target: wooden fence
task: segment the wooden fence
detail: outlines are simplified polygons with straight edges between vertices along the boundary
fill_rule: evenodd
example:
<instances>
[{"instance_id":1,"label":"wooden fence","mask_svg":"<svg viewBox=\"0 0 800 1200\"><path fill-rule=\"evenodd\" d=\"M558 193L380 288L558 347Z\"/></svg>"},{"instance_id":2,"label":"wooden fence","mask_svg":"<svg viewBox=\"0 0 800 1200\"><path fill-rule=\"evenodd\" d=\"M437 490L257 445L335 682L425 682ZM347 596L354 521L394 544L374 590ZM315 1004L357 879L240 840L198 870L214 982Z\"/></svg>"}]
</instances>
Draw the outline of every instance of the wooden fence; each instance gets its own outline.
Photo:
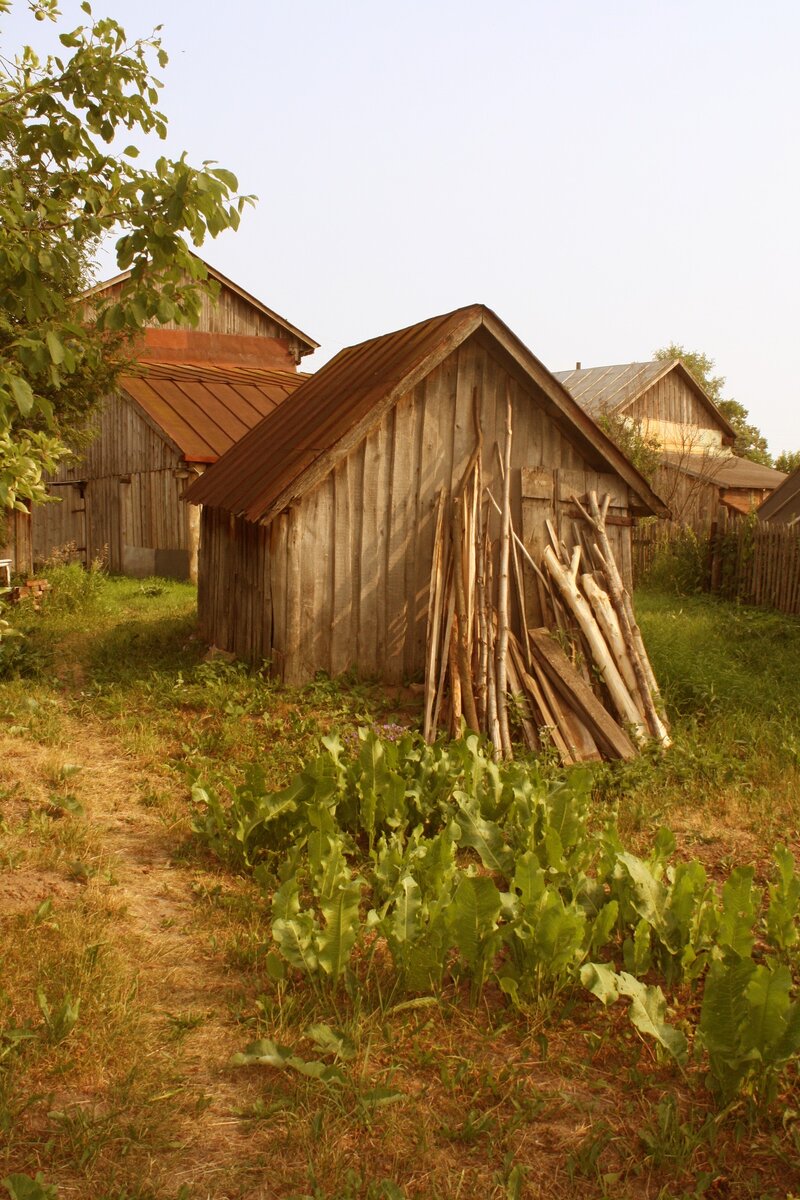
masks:
<instances>
[{"instance_id":1,"label":"wooden fence","mask_svg":"<svg viewBox=\"0 0 800 1200\"><path fill-rule=\"evenodd\" d=\"M661 555L668 551L676 573L683 571L686 577L693 576L695 587L734 601L771 608L792 615L800 615L800 524L794 526L761 522L753 516L737 517L724 512L707 535L693 533L685 527L663 522L646 523L633 531L633 564L634 580L637 584L652 573Z\"/></svg>"}]
</instances>

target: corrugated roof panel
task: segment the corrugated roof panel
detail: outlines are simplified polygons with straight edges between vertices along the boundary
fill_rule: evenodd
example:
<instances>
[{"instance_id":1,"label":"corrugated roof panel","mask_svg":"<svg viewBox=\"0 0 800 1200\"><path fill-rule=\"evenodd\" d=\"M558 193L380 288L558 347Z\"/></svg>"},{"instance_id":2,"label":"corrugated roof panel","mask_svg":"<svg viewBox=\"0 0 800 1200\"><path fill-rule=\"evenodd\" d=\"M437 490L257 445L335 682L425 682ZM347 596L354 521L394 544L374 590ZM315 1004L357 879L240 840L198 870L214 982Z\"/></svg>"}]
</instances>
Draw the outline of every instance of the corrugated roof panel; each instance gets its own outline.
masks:
<instances>
[{"instance_id":1,"label":"corrugated roof panel","mask_svg":"<svg viewBox=\"0 0 800 1200\"><path fill-rule=\"evenodd\" d=\"M580 369L554 373L586 411L595 417L606 411L612 412L630 403L670 369L671 363L663 361L643 362Z\"/></svg>"},{"instance_id":2,"label":"corrugated roof panel","mask_svg":"<svg viewBox=\"0 0 800 1200\"><path fill-rule=\"evenodd\" d=\"M168 436L177 445L187 461L213 462L278 406L310 377L304 374L251 367L235 367L204 363L161 363L147 361L136 365L136 374L128 374L121 379L120 386Z\"/></svg>"}]
</instances>

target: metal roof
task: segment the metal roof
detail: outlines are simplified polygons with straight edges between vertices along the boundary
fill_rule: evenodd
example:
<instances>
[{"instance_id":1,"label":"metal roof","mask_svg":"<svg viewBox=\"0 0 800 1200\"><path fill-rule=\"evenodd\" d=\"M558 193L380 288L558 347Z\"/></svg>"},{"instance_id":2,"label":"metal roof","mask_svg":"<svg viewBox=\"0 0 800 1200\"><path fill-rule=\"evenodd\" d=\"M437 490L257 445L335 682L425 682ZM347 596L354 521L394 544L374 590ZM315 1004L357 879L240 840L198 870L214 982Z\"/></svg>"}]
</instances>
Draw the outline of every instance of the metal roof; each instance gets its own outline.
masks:
<instances>
[{"instance_id":1,"label":"metal roof","mask_svg":"<svg viewBox=\"0 0 800 1200\"><path fill-rule=\"evenodd\" d=\"M730 454L716 456L706 455L676 454L667 452L663 455L665 462L680 468L683 473L707 480L725 488L739 488L757 490L777 488L787 477L784 473L747 459Z\"/></svg>"},{"instance_id":2,"label":"metal roof","mask_svg":"<svg viewBox=\"0 0 800 1200\"><path fill-rule=\"evenodd\" d=\"M688 369L679 359L631 363L555 372L555 376L570 392L584 410L596 418L605 412L621 413L659 380L674 370L681 375L696 394L727 437L732 440L736 435L730 424Z\"/></svg>"},{"instance_id":3,"label":"metal roof","mask_svg":"<svg viewBox=\"0 0 800 1200\"><path fill-rule=\"evenodd\" d=\"M246 366L216 365L206 363L147 362L138 363L134 373L124 374L119 383L120 390L140 406L149 419L169 437L188 462L213 463L237 441L277 407L309 377L305 374Z\"/></svg>"},{"instance_id":4,"label":"metal roof","mask_svg":"<svg viewBox=\"0 0 800 1200\"><path fill-rule=\"evenodd\" d=\"M623 364L558 372L554 372L557 379L564 384L585 411L596 417L605 412L612 412L625 407L637 398L673 366L670 362L655 361L649 362Z\"/></svg>"},{"instance_id":5,"label":"metal roof","mask_svg":"<svg viewBox=\"0 0 800 1200\"><path fill-rule=\"evenodd\" d=\"M800 468L797 468L782 481L769 496L765 498L757 510L758 519L783 523L794 523L800 516Z\"/></svg>"},{"instance_id":6,"label":"metal roof","mask_svg":"<svg viewBox=\"0 0 800 1200\"><path fill-rule=\"evenodd\" d=\"M192 502L214 506L256 522L267 522L318 480L372 427L401 395L412 388L473 333L482 328L516 362L534 386L547 411L593 459L620 475L631 487L642 511L667 515L666 507L624 455L514 334L485 305L471 305L343 350L299 388L289 405L281 406L248 434L209 471L191 485L186 495Z\"/></svg>"}]
</instances>

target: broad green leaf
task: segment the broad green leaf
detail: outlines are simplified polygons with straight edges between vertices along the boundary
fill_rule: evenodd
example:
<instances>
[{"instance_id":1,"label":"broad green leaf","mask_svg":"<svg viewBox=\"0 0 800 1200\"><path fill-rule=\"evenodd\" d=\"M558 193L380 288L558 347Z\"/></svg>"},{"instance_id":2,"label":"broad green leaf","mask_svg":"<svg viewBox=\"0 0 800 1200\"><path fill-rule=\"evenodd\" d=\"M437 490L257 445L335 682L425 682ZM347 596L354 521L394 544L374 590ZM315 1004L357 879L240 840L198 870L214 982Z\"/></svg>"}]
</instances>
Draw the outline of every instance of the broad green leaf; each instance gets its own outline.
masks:
<instances>
[{"instance_id":1,"label":"broad green leaf","mask_svg":"<svg viewBox=\"0 0 800 1200\"><path fill-rule=\"evenodd\" d=\"M630 853L623 853L618 856L618 862L627 874L632 885L631 901L637 913L655 928L663 930L666 924L666 912L667 890L661 882L657 880L648 866L640 859Z\"/></svg>"},{"instance_id":2,"label":"broad green leaf","mask_svg":"<svg viewBox=\"0 0 800 1200\"><path fill-rule=\"evenodd\" d=\"M318 960L320 968L335 981L339 980L360 932L359 910L362 882L359 877L337 885L329 899L322 901L320 905L326 924L318 936Z\"/></svg>"},{"instance_id":3,"label":"broad green leaf","mask_svg":"<svg viewBox=\"0 0 800 1200\"><path fill-rule=\"evenodd\" d=\"M687 1043L684 1034L666 1023L666 1001L660 987L646 985L624 971L620 976L619 993L631 998L630 1020L645 1035L655 1038L679 1062L685 1062L687 1055Z\"/></svg>"},{"instance_id":4,"label":"broad green leaf","mask_svg":"<svg viewBox=\"0 0 800 1200\"><path fill-rule=\"evenodd\" d=\"M790 995L792 980L789 968L783 964L757 966L745 988L745 999L749 1009L749 1014L742 1031L743 1048L756 1050L765 1062L772 1060L774 1047L780 1043L785 1033L790 1006Z\"/></svg>"},{"instance_id":5,"label":"broad green leaf","mask_svg":"<svg viewBox=\"0 0 800 1200\"><path fill-rule=\"evenodd\" d=\"M580 975L581 983L606 1006L614 1002L619 998L618 977L612 963L587 963L581 968Z\"/></svg>"},{"instance_id":6,"label":"broad green leaf","mask_svg":"<svg viewBox=\"0 0 800 1200\"><path fill-rule=\"evenodd\" d=\"M305 1032L321 1052L334 1055L345 1062L355 1058L356 1049L351 1039L341 1032L333 1029L325 1024L314 1024Z\"/></svg>"},{"instance_id":7,"label":"broad green leaf","mask_svg":"<svg viewBox=\"0 0 800 1200\"><path fill-rule=\"evenodd\" d=\"M53 363L60 364L64 361L64 348L62 342L53 331L48 330L46 334L46 341L50 357Z\"/></svg>"},{"instance_id":8,"label":"broad green leaf","mask_svg":"<svg viewBox=\"0 0 800 1200\"><path fill-rule=\"evenodd\" d=\"M473 803L468 804L460 803L458 811L457 820L461 830L460 842L462 846L468 846L476 850L484 867L503 876L508 880L512 877L514 869L514 855L505 843L501 830L496 823L484 820Z\"/></svg>"},{"instance_id":9,"label":"broad green leaf","mask_svg":"<svg viewBox=\"0 0 800 1200\"><path fill-rule=\"evenodd\" d=\"M401 944L413 942L420 933L419 915L421 906L421 893L418 885L412 876L408 875L401 879L392 915L390 927L392 936L397 943Z\"/></svg>"},{"instance_id":10,"label":"broad green leaf","mask_svg":"<svg viewBox=\"0 0 800 1200\"><path fill-rule=\"evenodd\" d=\"M495 922L501 907L500 895L493 881L487 876L464 876L457 887L448 914L448 921L456 944L466 963L471 967L477 966L483 955L487 940L495 928Z\"/></svg>"},{"instance_id":11,"label":"broad green leaf","mask_svg":"<svg viewBox=\"0 0 800 1200\"><path fill-rule=\"evenodd\" d=\"M605 947L612 935L618 916L618 901L610 900L600 910L591 926L588 949L590 953L596 953Z\"/></svg>"},{"instance_id":12,"label":"broad green leaf","mask_svg":"<svg viewBox=\"0 0 800 1200\"><path fill-rule=\"evenodd\" d=\"M24 379L14 375L9 375L8 380L9 386L16 404L22 416L27 417L32 412L34 405L34 394L28 382Z\"/></svg>"},{"instance_id":13,"label":"broad green leaf","mask_svg":"<svg viewBox=\"0 0 800 1200\"><path fill-rule=\"evenodd\" d=\"M753 892L754 869L750 867L737 867L731 873L722 890L722 902L718 938L719 944L741 959L749 958L754 942L753 929L756 917L756 904Z\"/></svg>"}]
</instances>

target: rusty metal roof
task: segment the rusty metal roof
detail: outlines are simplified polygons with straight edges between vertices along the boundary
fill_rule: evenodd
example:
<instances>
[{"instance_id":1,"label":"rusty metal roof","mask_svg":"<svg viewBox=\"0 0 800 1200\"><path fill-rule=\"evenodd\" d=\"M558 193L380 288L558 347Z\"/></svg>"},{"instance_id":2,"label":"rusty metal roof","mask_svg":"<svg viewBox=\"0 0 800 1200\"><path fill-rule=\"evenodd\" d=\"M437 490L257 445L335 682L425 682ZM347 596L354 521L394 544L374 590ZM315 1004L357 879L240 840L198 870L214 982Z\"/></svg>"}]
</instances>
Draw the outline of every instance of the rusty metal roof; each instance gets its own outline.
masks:
<instances>
[{"instance_id":1,"label":"rusty metal roof","mask_svg":"<svg viewBox=\"0 0 800 1200\"><path fill-rule=\"evenodd\" d=\"M139 363L133 372L122 376L119 389L143 410L147 417L167 435L188 462L213 463L237 441L277 407L309 377L301 373L243 366L148 361Z\"/></svg>"},{"instance_id":2,"label":"rusty metal roof","mask_svg":"<svg viewBox=\"0 0 800 1200\"><path fill-rule=\"evenodd\" d=\"M698 397L727 437L733 439L736 434L727 420L691 373L679 359L631 363L555 372L555 376L570 392L584 410L596 418L605 413L621 413L664 376L674 371L681 375Z\"/></svg>"},{"instance_id":3,"label":"rusty metal roof","mask_svg":"<svg viewBox=\"0 0 800 1200\"><path fill-rule=\"evenodd\" d=\"M667 508L623 454L515 335L484 305L472 305L343 350L299 388L290 402L269 415L187 490L187 498L195 503L217 507L256 522L267 522L321 478L402 394L410 390L458 346L479 329L485 330L529 377L549 414L598 462L616 472L632 487L640 511L667 515Z\"/></svg>"}]
</instances>

